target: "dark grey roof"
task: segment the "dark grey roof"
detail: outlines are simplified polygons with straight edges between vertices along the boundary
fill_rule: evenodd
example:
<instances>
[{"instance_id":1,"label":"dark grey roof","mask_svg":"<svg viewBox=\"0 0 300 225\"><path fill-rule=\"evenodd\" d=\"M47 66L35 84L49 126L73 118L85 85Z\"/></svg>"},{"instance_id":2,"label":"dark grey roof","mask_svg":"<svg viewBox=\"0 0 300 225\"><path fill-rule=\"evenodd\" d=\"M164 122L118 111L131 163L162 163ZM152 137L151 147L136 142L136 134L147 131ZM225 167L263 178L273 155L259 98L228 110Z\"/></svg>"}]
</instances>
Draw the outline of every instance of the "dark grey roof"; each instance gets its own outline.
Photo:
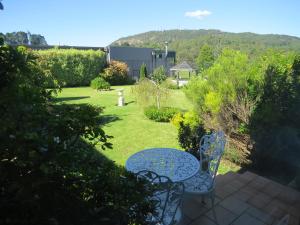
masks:
<instances>
[{"instance_id":1,"label":"dark grey roof","mask_svg":"<svg viewBox=\"0 0 300 225\"><path fill-rule=\"evenodd\" d=\"M174 66L169 69L172 71L195 71L195 69L194 69L185 61L183 61L183 62Z\"/></svg>"}]
</instances>

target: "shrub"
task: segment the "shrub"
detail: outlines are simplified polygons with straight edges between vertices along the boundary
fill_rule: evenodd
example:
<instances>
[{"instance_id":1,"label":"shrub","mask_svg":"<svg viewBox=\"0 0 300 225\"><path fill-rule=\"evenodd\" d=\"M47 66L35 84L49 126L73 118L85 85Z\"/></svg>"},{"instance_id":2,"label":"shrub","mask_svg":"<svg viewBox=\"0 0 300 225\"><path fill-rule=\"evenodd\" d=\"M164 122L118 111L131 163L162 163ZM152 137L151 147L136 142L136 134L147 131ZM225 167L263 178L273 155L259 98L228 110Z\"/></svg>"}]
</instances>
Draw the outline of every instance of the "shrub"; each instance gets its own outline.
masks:
<instances>
[{"instance_id":1,"label":"shrub","mask_svg":"<svg viewBox=\"0 0 300 225\"><path fill-rule=\"evenodd\" d=\"M104 79L112 85L120 85L131 84L135 82L128 76L128 67L126 63L118 61L111 61L109 65L104 71L101 75Z\"/></svg>"},{"instance_id":2,"label":"shrub","mask_svg":"<svg viewBox=\"0 0 300 225\"><path fill-rule=\"evenodd\" d=\"M152 79L155 83L160 84L164 81L165 81L167 77L166 74L165 70L163 66L161 66L155 69L154 69L151 79L152 77Z\"/></svg>"},{"instance_id":3,"label":"shrub","mask_svg":"<svg viewBox=\"0 0 300 225\"><path fill-rule=\"evenodd\" d=\"M132 86L132 91L135 96L137 102L144 107L146 107L154 105L158 108L160 108L168 99L169 95L169 91L165 88L160 85L156 84L153 80L148 80L150 79L146 78L142 80L138 83L138 84L133 87Z\"/></svg>"},{"instance_id":4,"label":"shrub","mask_svg":"<svg viewBox=\"0 0 300 225\"><path fill-rule=\"evenodd\" d=\"M164 107L158 108L154 106L150 106L150 107L145 108L144 112L147 117L151 120L153 120L157 122L169 122L175 114L179 112L180 110L176 108L166 107Z\"/></svg>"},{"instance_id":5,"label":"shrub","mask_svg":"<svg viewBox=\"0 0 300 225\"><path fill-rule=\"evenodd\" d=\"M168 89L179 89L179 88L176 82L174 82L171 78L167 78L162 84L162 86Z\"/></svg>"},{"instance_id":6,"label":"shrub","mask_svg":"<svg viewBox=\"0 0 300 225\"><path fill-rule=\"evenodd\" d=\"M180 113L177 113L172 117L171 122L176 128L179 128L180 127L180 123L184 121L184 117L182 112L178 112Z\"/></svg>"},{"instance_id":7,"label":"shrub","mask_svg":"<svg viewBox=\"0 0 300 225\"><path fill-rule=\"evenodd\" d=\"M196 112L192 111L187 111L189 112L185 112L184 114L180 112L180 113L175 114L171 121L172 124L178 128L180 127L180 122L182 122L187 125L188 125L193 128L194 127L195 127L202 123L200 117Z\"/></svg>"},{"instance_id":8,"label":"shrub","mask_svg":"<svg viewBox=\"0 0 300 225\"><path fill-rule=\"evenodd\" d=\"M42 69L45 73L47 78L46 83L49 88L55 87L55 83L57 83L62 87L67 87L86 86L90 85L91 80L93 79L103 70L106 63L105 53L101 51L89 50L63 49L54 48L52 49L35 51L38 57L38 63ZM52 79L54 76L55 80Z\"/></svg>"},{"instance_id":9,"label":"shrub","mask_svg":"<svg viewBox=\"0 0 300 225\"><path fill-rule=\"evenodd\" d=\"M192 154L196 157L199 158L199 150L201 137L206 134L203 124L199 123L196 125L192 125L188 123L183 120L179 124L178 135L178 139L180 146L188 152Z\"/></svg>"},{"instance_id":10,"label":"shrub","mask_svg":"<svg viewBox=\"0 0 300 225\"><path fill-rule=\"evenodd\" d=\"M230 147L232 148L226 148L226 151L224 151L224 159L226 159L238 165L241 165L245 163L245 155L243 155L243 152L238 150L239 149L234 148Z\"/></svg>"},{"instance_id":11,"label":"shrub","mask_svg":"<svg viewBox=\"0 0 300 225\"><path fill-rule=\"evenodd\" d=\"M110 88L110 84L101 77L98 77L94 79L91 82L91 86L93 89L100 90L109 90Z\"/></svg>"},{"instance_id":12,"label":"shrub","mask_svg":"<svg viewBox=\"0 0 300 225\"><path fill-rule=\"evenodd\" d=\"M143 63L140 68L140 80L142 80L148 76L146 64L144 63Z\"/></svg>"}]
</instances>

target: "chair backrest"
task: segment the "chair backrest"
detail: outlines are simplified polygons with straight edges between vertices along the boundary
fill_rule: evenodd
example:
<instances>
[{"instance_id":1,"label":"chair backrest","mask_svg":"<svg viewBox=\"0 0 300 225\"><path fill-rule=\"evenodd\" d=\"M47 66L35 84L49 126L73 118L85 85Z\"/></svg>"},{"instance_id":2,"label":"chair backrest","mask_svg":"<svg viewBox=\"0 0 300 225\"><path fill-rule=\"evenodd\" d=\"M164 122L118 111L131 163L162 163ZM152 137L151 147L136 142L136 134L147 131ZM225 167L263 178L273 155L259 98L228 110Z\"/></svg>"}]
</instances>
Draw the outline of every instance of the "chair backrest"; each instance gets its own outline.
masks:
<instances>
[{"instance_id":1,"label":"chair backrest","mask_svg":"<svg viewBox=\"0 0 300 225\"><path fill-rule=\"evenodd\" d=\"M212 177L214 181L220 162L222 156L224 152L225 146L226 141L225 136L223 131L217 131L209 135L205 135L201 138L200 143L200 167L203 171L203 167L206 167L205 171L209 172Z\"/></svg>"},{"instance_id":2,"label":"chair backrest","mask_svg":"<svg viewBox=\"0 0 300 225\"><path fill-rule=\"evenodd\" d=\"M153 195L150 199L155 201L155 206L157 215L154 215L157 221L156 222L166 225L172 224L174 222L174 218L179 207L181 203L184 192L184 187L183 183L179 182L172 182L169 178L164 176L161 176L151 171L144 170L137 173L137 179L145 179L155 188Z\"/></svg>"}]
</instances>

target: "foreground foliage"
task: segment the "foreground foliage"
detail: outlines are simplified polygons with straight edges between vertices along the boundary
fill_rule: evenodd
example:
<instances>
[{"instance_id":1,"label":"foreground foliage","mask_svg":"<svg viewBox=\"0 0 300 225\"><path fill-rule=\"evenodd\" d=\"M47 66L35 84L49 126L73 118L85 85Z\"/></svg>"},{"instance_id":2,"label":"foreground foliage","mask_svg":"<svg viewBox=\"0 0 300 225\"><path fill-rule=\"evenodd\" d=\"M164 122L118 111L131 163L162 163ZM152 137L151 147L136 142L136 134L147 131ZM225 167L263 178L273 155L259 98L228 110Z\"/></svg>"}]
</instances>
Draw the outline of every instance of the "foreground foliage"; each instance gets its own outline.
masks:
<instances>
[{"instance_id":1,"label":"foreground foliage","mask_svg":"<svg viewBox=\"0 0 300 225\"><path fill-rule=\"evenodd\" d=\"M264 86L261 98L251 116L250 127L250 133L253 140L255 140L254 146L254 150L251 157L255 167L265 171L270 169L280 173L284 171L291 176L295 175L300 177L300 124L300 57L298 54L292 62L284 65L271 63L267 69L264 78ZM273 168L275 162L277 166Z\"/></svg>"},{"instance_id":2,"label":"foreground foliage","mask_svg":"<svg viewBox=\"0 0 300 225\"><path fill-rule=\"evenodd\" d=\"M45 86L45 76L36 63L34 56L24 48L15 49L8 46L0 46L0 95L0 112L1 116L0 125L0 190L0 196L1 224L139 224L143 224L147 212L151 211L151 205L143 199L151 193L144 189L144 184L136 181L135 177L127 173L94 149L94 144L104 149L112 147L108 141L110 137L105 134L101 127L101 108L96 108L89 105L55 105L51 95L51 90L47 90Z\"/></svg>"}]
</instances>

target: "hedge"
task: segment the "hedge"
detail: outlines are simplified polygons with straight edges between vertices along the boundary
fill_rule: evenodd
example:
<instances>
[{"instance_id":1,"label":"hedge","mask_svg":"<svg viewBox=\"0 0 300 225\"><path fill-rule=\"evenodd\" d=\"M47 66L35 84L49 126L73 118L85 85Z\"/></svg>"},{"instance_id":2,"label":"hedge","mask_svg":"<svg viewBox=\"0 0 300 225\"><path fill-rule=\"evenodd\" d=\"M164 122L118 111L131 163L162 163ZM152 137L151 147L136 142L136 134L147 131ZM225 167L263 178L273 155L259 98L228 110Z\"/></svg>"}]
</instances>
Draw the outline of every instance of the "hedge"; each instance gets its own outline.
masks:
<instances>
[{"instance_id":1,"label":"hedge","mask_svg":"<svg viewBox=\"0 0 300 225\"><path fill-rule=\"evenodd\" d=\"M149 106L144 109L144 113L146 116L148 118L157 122L169 122L176 113L180 112L180 109L175 108L171 107L162 107L158 109L157 107L153 106Z\"/></svg>"},{"instance_id":2,"label":"hedge","mask_svg":"<svg viewBox=\"0 0 300 225\"><path fill-rule=\"evenodd\" d=\"M90 85L91 80L98 76L100 72L105 68L106 60L105 53L101 51L89 50L63 49L54 48L52 49L35 51L38 57L38 63L44 72L47 77L54 77L56 82L62 87L67 87L86 86ZM48 79L47 87L54 87L53 79Z\"/></svg>"}]
</instances>

